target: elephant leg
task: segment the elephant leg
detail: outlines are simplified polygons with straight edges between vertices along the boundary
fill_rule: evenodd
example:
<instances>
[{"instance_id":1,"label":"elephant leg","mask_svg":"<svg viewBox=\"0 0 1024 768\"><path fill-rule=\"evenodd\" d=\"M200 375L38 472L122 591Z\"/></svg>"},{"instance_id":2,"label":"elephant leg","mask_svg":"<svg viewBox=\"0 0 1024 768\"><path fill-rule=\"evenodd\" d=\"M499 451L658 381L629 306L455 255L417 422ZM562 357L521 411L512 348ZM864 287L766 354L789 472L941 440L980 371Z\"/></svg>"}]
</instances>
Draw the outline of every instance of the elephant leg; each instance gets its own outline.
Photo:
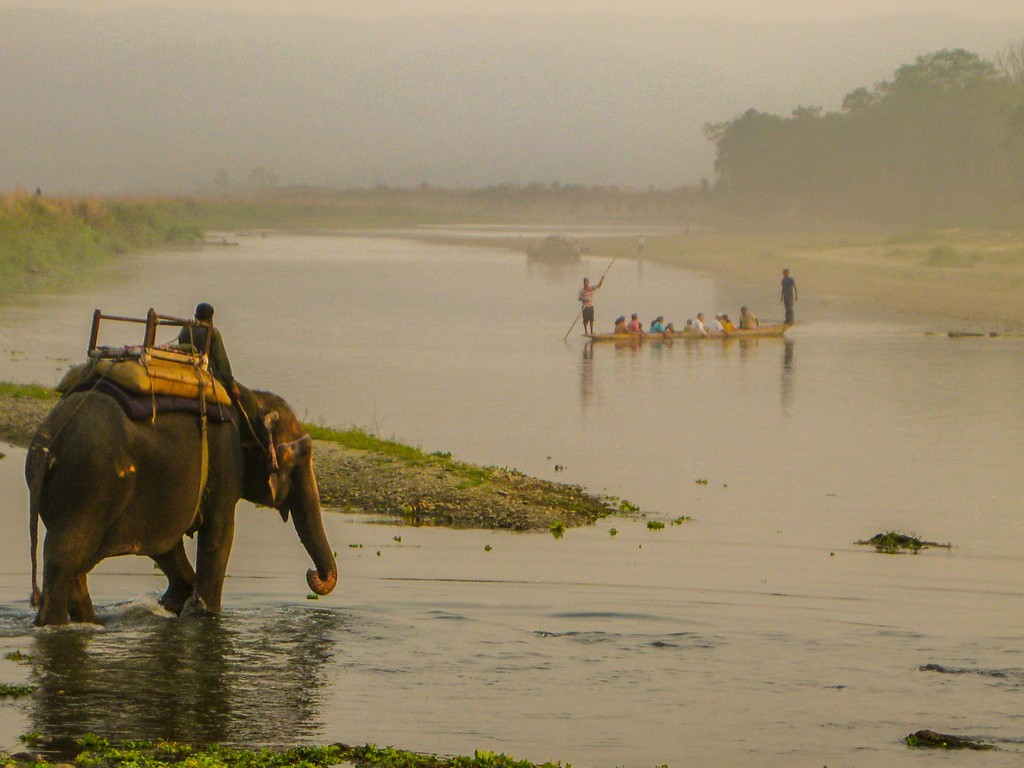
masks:
<instances>
[{"instance_id":1,"label":"elephant leg","mask_svg":"<svg viewBox=\"0 0 1024 768\"><path fill-rule=\"evenodd\" d=\"M98 623L92 601L88 591L87 580L87 573L79 573L72 583L68 605L70 619L75 622L92 623Z\"/></svg>"},{"instance_id":2,"label":"elephant leg","mask_svg":"<svg viewBox=\"0 0 1024 768\"><path fill-rule=\"evenodd\" d=\"M100 538L91 531L69 531L56 527L47 533L43 547L43 578L40 604L35 623L40 626L52 624L66 624L69 620L96 623L96 617L88 591L86 575L99 561L95 554L100 548Z\"/></svg>"},{"instance_id":3,"label":"elephant leg","mask_svg":"<svg viewBox=\"0 0 1024 768\"><path fill-rule=\"evenodd\" d=\"M199 531L196 562L196 576L194 593L200 608L211 613L220 613L222 589L233 539L234 521L234 503L226 504L221 503L219 508L213 504L207 511L203 526Z\"/></svg>"},{"instance_id":4,"label":"elephant leg","mask_svg":"<svg viewBox=\"0 0 1024 768\"><path fill-rule=\"evenodd\" d=\"M39 607L35 621L36 626L42 626L54 624L66 624L69 620L69 603L72 587L76 574L62 564L49 561L44 556L43 580L42 591Z\"/></svg>"},{"instance_id":5,"label":"elephant leg","mask_svg":"<svg viewBox=\"0 0 1024 768\"><path fill-rule=\"evenodd\" d=\"M159 600L161 605L169 611L179 615L188 599L192 596L195 587L196 575L186 555L183 542L179 541L177 545L168 552L152 558L168 579L168 588Z\"/></svg>"}]
</instances>

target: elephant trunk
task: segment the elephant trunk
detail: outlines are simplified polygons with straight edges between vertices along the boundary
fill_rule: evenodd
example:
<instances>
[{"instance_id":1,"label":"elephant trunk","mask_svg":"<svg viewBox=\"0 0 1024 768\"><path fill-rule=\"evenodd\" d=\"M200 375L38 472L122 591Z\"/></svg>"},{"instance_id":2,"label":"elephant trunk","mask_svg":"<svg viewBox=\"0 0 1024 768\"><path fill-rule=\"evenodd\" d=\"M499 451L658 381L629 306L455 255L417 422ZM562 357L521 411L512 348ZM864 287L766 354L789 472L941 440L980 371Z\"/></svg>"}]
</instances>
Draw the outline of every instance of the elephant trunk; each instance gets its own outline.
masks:
<instances>
[{"instance_id":1,"label":"elephant trunk","mask_svg":"<svg viewBox=\"0 0 1024 768\"><path fill-rule=\"evenodd\" d=\"M328 595L336 586L338 574L336 560L324 530L318 489L311 462L307 460L302 466L296 468L289 500L294 525L301 542L313 561L315 568L307 571L307 582L311 590L318 595Z\"/></svg>"}]
</instances>

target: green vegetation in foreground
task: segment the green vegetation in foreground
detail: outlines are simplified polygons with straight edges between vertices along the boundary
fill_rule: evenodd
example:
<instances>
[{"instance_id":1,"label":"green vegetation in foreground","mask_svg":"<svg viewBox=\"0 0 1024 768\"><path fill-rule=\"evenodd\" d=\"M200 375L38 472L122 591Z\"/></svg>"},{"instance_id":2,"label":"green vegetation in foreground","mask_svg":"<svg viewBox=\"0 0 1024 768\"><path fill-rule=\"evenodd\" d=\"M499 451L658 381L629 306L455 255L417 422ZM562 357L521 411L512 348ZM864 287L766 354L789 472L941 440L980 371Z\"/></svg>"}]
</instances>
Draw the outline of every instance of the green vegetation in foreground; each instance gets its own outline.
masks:
<instances>
[{"instance_id":1,"label":"green vegetation in foreground","mask_svg":"<svg viewBox=\"0 0 1024 768\"><path fill-rule=\"evenodd\" d=\"M45 198L22 193L0 196L0 298L41 290L61 288L80 278L83 269L110 261L115 255L160 245L185 245L194 243L202 237L201 232L194 222L195 212L188 202L166 199L140 200L102 200L95 198Z\"/></svg>"},{"instance_id":2,"label":"green vegetation in foreground","mask_svg":"<svg viewBox=\"0 0 1024 768\"><path fill-rule=\"evenodd\" d=\"M17 685L0 683L0 698L19 698L30 695L35 689L35 686L23 685Z\"/></svg>"},{"instance_id":3,"label":"green vegetation in foreground","mask_svg":"<svg viewBox=\"0 0 1024 768\"><path fill-rule=\"evenodd\" d=\"M854 542L859 545L871 545L875 547L876 551L887 554L897 554L906 550L916 555L920 550L931 547L951 548L951 543L943 544L923 540L914 535L901 533L895 530L877 534L869 539Z\"/></svg>"},{"instance_id":4,"label":"green vegetation in foreground","mask_svg":"<svg viewBox=\"0 0 1024 768\"><path fill-rule=\"evenodd\" d=\"M173 742L126 741L116 746L100 736L88 735L78 742L82 750L73 761L80 768L244 768L324 768L349 762L360 768L560 768L561 763L536 764L487 751L477 751L472 757L458 756L451 757L416 753L393 748L368 745L353 747L341 744L316 747L298 747L284 751L240 749L215 745L199 747ZM56 763L17 760L0 752L0 766L52 765ZM38 735L22 738L26 744L33 747L38 746Z\"/></svg>"},{"instance_id":5,"label":"green vegetation in foreground","mask_svg":"<svg viewBox=\"0 0 1024 768\"><path fill-rule=\"evenodd\" d=\"M0 396L20 398L27 398L43 400L55 400L60 398L60 394L51 387L37 384L20 384L4 381L0 381Z\"/></svg>"}]
</instances>

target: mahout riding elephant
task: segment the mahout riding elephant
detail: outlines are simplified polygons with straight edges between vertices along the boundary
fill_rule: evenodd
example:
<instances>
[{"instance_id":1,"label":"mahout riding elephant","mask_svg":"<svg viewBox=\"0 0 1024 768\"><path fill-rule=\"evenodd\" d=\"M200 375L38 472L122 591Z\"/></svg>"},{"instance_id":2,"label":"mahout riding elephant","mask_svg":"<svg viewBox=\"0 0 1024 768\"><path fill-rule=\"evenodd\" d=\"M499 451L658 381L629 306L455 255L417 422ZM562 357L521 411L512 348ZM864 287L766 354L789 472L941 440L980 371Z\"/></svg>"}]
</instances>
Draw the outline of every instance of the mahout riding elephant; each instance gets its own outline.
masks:
<instances>
[{"instance_id":1,"label":"mahout riding elephant","mask_svg":"<svg viewBox=\"0 0 1024 768\"><path fill-rule=\"evenodd\" d=\"M274 394L241 388L238 400L228 408L227 419L219 423L190 413L159 413L154 418L132 419L115 398L95 388L68 394L52 409L34 436L26 460L26 477L30 492L30 527L32 546L33 604L38 606L36 625L97 621L87 587L87 574L104 558L128 554L152 557L169 581L160 603L179 615L188 601L199 612L219 613L223 583L233 538L235 507L240 498L277 509L286 522L289 516L316 569L307 571L307 584L319 596L331 592L337 581L337 564L323 527L319 492L312 463L312 442L286 402ZM38 519L45 524L42 592L36 587ZM194 571L184 550L183 537L197 534L196 564Z\"/></svg>"}]
</instances>

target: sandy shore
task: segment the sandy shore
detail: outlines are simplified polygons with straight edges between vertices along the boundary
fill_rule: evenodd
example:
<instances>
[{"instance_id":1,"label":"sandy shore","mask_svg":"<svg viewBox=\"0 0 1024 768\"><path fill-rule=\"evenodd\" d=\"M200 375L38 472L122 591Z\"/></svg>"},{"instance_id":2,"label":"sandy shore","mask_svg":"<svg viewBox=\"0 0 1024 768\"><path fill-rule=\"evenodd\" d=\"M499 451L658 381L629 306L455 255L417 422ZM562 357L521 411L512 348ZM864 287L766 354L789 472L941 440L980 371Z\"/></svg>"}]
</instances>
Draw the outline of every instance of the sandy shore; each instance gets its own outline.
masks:
<instances>
[{"instance_id":1,"label":"sandy shore","mask_svg":"<svg viewBox=\"0 0 1024 768\"><path fill-rule=\"evenodd\" d=\"M979 331L1018 332L1024 329L1024 233L943 231L934 233L845 237L835 235L743 234L694 233L646 237L644 258L703 272L738 285L778 285L782 267L791 268L803 295L827 296L833 304L858 307L888 315L899 314L935 322L940 330L962 328ZM636 240L617 239L604 241L594 240L593 254L636 256Z\"/></svg>"},{"instance_id":2,"label":"sandy shore","mask_svg":"<svg viewBox=\"0 0 1024 768\"><path fill-rule=\"evenodd\" d=\"M645 235L643 258L708 274L736 286L778 286L784 266L792 269L802 296L824 300L829 306L861 308L887 318L900 316L928 321L940 330L1016 333L1024 332L1024 232L947 230L907 233L793 233L774 231L743 232L695 231ZM591 256L637 259L637 236L580 238L580 243ZM523 252L523 240L511 237L460 239L448 237L426 239L489 245ZM756 308L764 316L782 315L781 306Z\"/></svg>"}]
</instances>

